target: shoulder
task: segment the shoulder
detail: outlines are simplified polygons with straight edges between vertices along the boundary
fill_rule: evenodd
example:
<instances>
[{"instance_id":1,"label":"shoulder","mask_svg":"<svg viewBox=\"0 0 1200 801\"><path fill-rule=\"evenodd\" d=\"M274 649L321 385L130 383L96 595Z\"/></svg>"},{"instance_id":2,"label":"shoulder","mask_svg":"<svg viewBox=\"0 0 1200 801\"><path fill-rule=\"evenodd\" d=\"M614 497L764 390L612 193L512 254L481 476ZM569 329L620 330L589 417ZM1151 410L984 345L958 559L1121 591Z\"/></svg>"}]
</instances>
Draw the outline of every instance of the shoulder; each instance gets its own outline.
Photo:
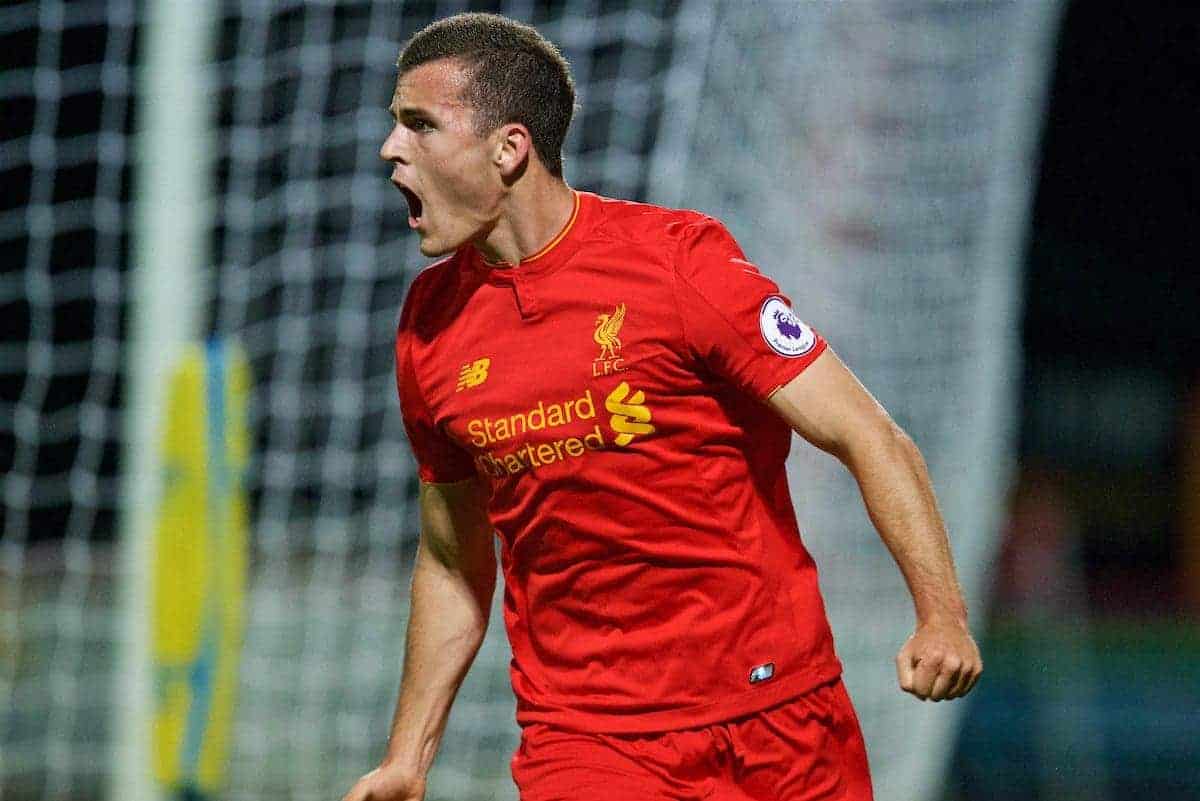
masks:
<instances>
[{"instance_id":1,"label":"shoulder","mask_svg":"<svg viewBox=\"0 0 1200 801\"><path fill-rule=\"evenodd\" d=\"M737 248L736 242L722 222L713 217L694 210L670 208L656 205L592 195L599 208L596 232L600 236L636 243L655 243L673 252L693 244Z\"/></svg>"},{"instance_id":2,"label":"shoulder","mask_svg":"<svg viewBox=\"0 0 1200 801\"><path fill-rule=\"evenodd\" d=\"M463 269L464 254L461 250L420 270L412 280L405 295L399 324L401 332L427 326L439 316L438 312L447 308L456 296Z\"/></svg>"},{"instance_id":3,"label":"shoulder","mask_svg":"<svg viewBox=\"0 0 1200 801\"><path fill-rule=\"evenodd\" d=\"M445 326L445 312L452 304L461 271L461 251L423 268L412 279L406 291L397 327L394 346L397 373L402 401L407 397L406 392L416 391L414 397L422 397L417 384L415 350L419 345L427 348L436 341L438 331Z\"/></svg>"}]
</instances>

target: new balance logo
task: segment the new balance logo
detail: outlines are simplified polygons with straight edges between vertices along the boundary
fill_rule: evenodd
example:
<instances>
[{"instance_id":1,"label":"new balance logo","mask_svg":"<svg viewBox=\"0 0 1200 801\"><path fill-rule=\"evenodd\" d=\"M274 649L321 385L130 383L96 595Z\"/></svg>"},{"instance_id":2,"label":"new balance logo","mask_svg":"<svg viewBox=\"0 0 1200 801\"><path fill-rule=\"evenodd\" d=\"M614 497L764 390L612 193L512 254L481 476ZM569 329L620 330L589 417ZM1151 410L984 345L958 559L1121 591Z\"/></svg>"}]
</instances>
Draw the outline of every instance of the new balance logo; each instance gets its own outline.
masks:
<instances>
[{"instance_id":1,"label":"new balance logo","mask_svg":"<svg viewBox=\"0 0 1200 801\"><path fill-rule=\"evenodd\" d=\"M482 358L470 363L464 364L459 375L456 392L475 387L480 385L486 381L490 364L490 358Z\"/></svg>"},{"instance_id":2,"label":"new balance logo","mask_svg":"<svg viewBox=\"0 0 1200 801\"><path fill-rule=\"evenodd\" d=\"M749 683L754 684L769 680L773 677L775 668L774 663L767 663L753 667L749 675Z\"/></svg>"}]
</instances>

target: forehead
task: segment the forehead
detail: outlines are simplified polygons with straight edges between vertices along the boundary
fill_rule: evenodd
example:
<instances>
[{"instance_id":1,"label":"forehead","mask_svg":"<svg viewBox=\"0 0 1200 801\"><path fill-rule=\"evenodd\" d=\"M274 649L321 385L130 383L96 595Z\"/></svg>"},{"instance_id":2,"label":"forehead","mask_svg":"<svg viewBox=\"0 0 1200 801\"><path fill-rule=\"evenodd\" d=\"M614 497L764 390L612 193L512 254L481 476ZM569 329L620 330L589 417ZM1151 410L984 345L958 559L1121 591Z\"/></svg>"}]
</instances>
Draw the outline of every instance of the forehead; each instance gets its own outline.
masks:
<instances>
[{"instance_id":1,"label":"forehead","mask_svg":"<svg viewBox=\"0 0 1200 801\"><path fill-rule=\"evenodd\" d=\"M469 75L459 62L452 59L441 59L419 65L398 77L391 105L394 114L407 107L416 107L428 110L447 110L465 107L464 92L469 82Z\"/></svg>"}]
</instances>

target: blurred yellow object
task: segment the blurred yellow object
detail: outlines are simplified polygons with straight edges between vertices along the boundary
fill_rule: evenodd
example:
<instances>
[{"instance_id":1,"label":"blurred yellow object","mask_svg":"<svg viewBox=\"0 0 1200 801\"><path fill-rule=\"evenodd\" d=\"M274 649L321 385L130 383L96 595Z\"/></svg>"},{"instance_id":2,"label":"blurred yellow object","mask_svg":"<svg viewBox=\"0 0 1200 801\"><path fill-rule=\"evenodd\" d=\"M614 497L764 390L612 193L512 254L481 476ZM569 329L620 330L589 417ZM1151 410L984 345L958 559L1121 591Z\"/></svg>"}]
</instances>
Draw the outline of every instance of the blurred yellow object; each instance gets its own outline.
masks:
<instances>
[{"instance_id":1,"label":"blurred yellow object","mask_svg":"<svg viewBox=\"0 0 1200 801\"><path fill-rule=\"evenodd\" d=\"M249 451L246 410L251 374L241 350L212 339L207 345L188 348L171 376L163 442L164 486L156 531L153 582L153 648L155 691L153 742L155 778L171 794L187 790L194 797L216 797L224 782L232 729L243 625L246 574L247 506L243 478Z\"/></svg>"}]
</instances>

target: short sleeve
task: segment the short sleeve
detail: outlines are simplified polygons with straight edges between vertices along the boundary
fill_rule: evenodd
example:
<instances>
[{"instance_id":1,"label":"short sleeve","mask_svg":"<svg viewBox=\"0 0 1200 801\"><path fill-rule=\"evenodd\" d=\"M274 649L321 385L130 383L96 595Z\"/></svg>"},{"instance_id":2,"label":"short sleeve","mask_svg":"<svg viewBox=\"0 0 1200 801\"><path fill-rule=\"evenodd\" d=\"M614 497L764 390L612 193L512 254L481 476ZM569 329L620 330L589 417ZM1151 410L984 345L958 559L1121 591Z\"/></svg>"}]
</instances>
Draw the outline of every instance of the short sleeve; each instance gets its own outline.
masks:
<instances>
[{"instance_id":1,"label":"short sleeve","mask_svg":"<svg viewBox=\"0 0 1200 801\"><path fill-rule=\"evenodd\" d=\"M413 363L411 349L411 332L406 325L408 314L407 308L397 335L395 352L397 382L403 421L421 480L430 483L450 483L464 480L477 474L471 456L450 439L437 424L421 390Z\"/></svg>"},{"instance_id":2,"label":"short sleeve","mask_svg":"<svg viewBox=\"0 0 1200 801\"><path fill-rule=\"evenodd\" d=\"M825 340L794 313L790 299L781 292L777 284L746 259L738 244L718 221L706 217L683 230L675 263L676 297L687 347L713 372L753 396L763 400L805 370L827 347Z\"/></svg>"}]
</instances>

